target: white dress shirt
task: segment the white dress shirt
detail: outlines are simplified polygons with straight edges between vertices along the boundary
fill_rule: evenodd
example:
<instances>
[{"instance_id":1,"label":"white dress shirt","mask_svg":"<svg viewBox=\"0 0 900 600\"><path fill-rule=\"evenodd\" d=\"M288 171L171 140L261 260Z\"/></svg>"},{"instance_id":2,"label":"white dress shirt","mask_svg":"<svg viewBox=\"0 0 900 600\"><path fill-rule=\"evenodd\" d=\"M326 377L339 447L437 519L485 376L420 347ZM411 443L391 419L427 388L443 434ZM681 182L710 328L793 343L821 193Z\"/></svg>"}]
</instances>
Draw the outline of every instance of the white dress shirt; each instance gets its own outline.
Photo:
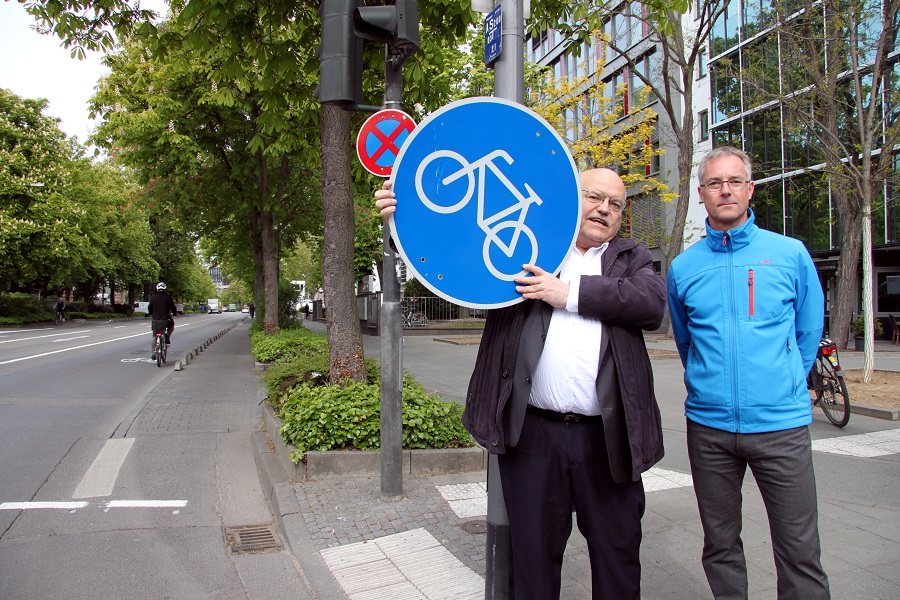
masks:
<instances>
[{"instance_id":1,"label":"white dress shirt","mask_svg":"<svg viewBox=\"0 0 900 600\"><path fill-rule=\"evenodd\" d=\"M599 247L590 249L583 256L577 248L573 248L559 275L560 280L569 285L569 295L565 308L554 308L543 350L535 369L529 403L539 408L565 413L570 412L586 415L599 415L600 409L596 389L602 333L601 320L586 318L578 314L578 299L581 275L602 275L601 258L609 243L605 243Z\"/></svg>"}]
</instances>

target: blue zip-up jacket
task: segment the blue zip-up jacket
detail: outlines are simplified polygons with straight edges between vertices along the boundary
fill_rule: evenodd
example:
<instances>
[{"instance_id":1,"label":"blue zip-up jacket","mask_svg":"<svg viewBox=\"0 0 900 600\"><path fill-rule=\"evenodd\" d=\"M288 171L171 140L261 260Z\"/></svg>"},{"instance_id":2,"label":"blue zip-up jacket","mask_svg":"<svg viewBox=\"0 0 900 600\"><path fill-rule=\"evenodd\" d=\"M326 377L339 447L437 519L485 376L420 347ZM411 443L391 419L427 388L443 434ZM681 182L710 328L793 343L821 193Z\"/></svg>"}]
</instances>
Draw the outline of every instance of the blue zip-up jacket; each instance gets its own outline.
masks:
<instances>
[{"instance_id":1,"label":"blue zip-up jacket","mask_svg":"<svg viewBox=\"0 0 900 600\"><path fill-rule=\"evenodd\" d=\"M814 265L802 242L756 227L754 213L748 209L748 220L726 233L707 227L707 237L676 257L668 271L668 299L673 333L685 371L684 379L687 390L686 416L696 423L728 432L755 433L779 431L810 424L811 407L805 378L816 356L824 319L824 298Z\"/></svg>"}]
</instances>

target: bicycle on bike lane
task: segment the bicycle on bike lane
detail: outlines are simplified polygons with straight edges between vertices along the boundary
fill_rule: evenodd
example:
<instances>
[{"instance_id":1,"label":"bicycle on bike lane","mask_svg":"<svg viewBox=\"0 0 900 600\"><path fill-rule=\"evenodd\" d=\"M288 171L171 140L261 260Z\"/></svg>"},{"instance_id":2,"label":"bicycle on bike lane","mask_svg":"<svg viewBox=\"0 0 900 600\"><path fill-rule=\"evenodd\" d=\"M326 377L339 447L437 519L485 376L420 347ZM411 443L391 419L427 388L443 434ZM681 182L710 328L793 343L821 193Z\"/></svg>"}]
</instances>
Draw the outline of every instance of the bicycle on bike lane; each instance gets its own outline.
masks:
<instances>
[{"instance_id":1,"label":"bicycle on bike lane","mask_svg":"<svg viewBox=\"0 0 900 600\"><path fill-rule=\"evenodd\" d=\"M151 352L151 359L157 362L157 366L162 366L166 359L167 347L170 343L171 335L174 329L174 315L178 313L175 304L171 297L167 292L167 285L163 282L159 282L156 287L156 292L151 298L148 305L148 312L151 317L151 331L152 335Z\"/></svg>"}]
</instances>

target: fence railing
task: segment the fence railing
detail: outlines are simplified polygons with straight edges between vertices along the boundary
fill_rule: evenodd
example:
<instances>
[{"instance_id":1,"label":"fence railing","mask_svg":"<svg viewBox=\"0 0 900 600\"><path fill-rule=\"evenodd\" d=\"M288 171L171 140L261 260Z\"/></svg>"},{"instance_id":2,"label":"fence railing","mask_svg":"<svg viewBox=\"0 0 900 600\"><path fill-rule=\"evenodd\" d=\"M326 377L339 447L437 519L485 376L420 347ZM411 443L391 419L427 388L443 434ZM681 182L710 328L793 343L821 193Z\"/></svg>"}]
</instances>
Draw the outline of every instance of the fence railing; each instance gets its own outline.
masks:
<instances>
[{"instance_id":1,"label":"fence railing","mask_svg":"<svg viewBox=\"0 0 900 600\"><path fill-rule=\"evenodd\" d=\"M486 317L486 309L474 309L458 305L444 299L435 297L402 297L401 304L405 314L409 313L413 314L420 313L424 315L428 327L464 327L468 325L475 327L482 326Z\"/></svg>"}]
</instances>

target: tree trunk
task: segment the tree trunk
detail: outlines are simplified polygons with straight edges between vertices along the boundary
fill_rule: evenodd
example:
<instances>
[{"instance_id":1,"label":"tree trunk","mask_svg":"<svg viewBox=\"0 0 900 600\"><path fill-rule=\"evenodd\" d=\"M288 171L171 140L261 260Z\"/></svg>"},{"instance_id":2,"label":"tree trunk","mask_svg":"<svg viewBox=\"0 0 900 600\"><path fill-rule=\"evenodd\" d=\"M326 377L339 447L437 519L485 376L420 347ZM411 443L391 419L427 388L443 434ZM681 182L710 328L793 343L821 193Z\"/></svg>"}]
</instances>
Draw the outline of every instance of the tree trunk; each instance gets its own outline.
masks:
<instances>
[{"instance_id":1,"label":"tree trunk","mask_svg":"<svg viewBox=\"0 0 900 600\"><path fill-rule=\"evenodd\" d=\"M859 262L861 247L862 214L859 210L855 210L844 190L833 193L838 206L841 239L839 260L836 275L834 298L830 310L829 335L840 349L847 348L850 341L849 330L851 320L856 307L857 269Z\"/></svg>"},{"instance_id":2,"label":"tree trunk","mask_svg":"<svg viewBox=\"0 0 900 600\"><path fill-rule=\"evenodd\" d=\"M347 380L364 381L366 376L359 321L354 295L353 266L355 216L350 168L350 156L349 113L332 105L322 105L321 129L322 167L322 194L324 225L322 276L327 319L327 329L330 363L330 377L332 381Z\"/></svg>"},{"instance_id":3,"label":"tree trunk","mask_svg":"<svg viewBox=\"0 0 900 600\"><path fill-rule=\"evenodd\" d=\"M278 290L277 267L277 254L275 248L273 214L271 210L261 210L259 214L260 220L260 232L261 238L264 281L264 316L263 327L266 335L273 335L278 333Z\"/></svg>"},{"instance_id":4,"label":"tree trunk","mask_svg":"<svg viewBox=\"0 0 900 600\"><path fill-rule=\"evenodd\" d=\"M252 301L260 314L264 314L265 310L264 302L265 294L265 285L263 251L263 245L261 233L260 216L258 208L251 211L251 240L253 256L254 272L254 287L252 293Z\"/></svg>"}]
</instances>

